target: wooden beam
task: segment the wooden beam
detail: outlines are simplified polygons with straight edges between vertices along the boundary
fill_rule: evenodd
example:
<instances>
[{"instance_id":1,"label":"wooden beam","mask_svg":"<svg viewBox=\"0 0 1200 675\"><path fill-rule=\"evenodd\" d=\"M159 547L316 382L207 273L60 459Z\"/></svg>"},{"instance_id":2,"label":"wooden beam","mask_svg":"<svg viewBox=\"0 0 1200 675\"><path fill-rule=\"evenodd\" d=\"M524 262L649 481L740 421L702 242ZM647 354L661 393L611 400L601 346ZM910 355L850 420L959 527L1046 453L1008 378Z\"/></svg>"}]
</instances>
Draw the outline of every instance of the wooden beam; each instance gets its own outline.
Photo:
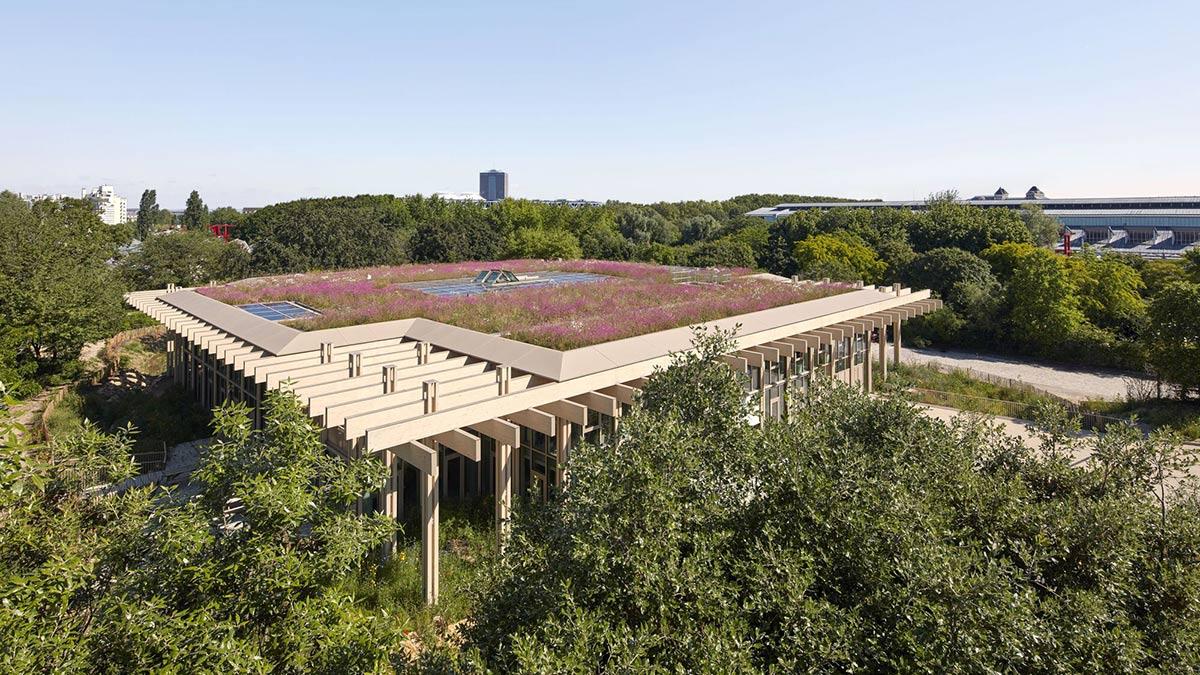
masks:
<instances>
[{"instance_id":1,"label":"wooden beam","mask_svg":"<svg viewBox=\"0 0 1200 675\"><path fill-rule=\"evenodd\" d=\"M389 450L399 458L412 465L424 473L436 472L438 464L438 454L432 449L418 441L410 441Z\"/></svg>"},{"instance_id":2,"label":"wooden beam","mask_svg":"<svg viewBox=\"0 0 1200 675\"><path fill-rule=\"evenodd\" d=\"M566 400L560 400L551 402L537 407L538 409L577 424L586 426L587 422L587 408L581 404Z\"/></svg>"},{"instance_id":3,"label":"wooden beam","mask_svg":"<svg viewBox=\"0 0 1200 675\"><path fill-rule=\"evenodd\" d=\"M589 409L612 417L619 417L620 409L620 405L615 397L596 392L590 392L569 398L569 400L583 405Z\"/></svg>"},{"instance_id":4,"label":"wooden beam","mask_svg":"<svg viewBox=\"0 0 1200 675\"><path fill-rule=\"evenodd\" d=\"M475 462L479 462L481 458L481 443L479 437L474 436L459 429L455 429L433 435L433 440Z\"/></svg>"},{"instance_id":5,"label":"wooden beam","mask_svg":"<svg viewBox=\"0 0 1200 675\"><path fill-rule=\"evenodd\" d=\"M729 365L735 372L744 373L748 370L748 362L746 358L728 354L721 356L721 360Z\"/></svg>"},{"instance_id":6,"label":"wooden beam","mask_svg":"<svg viewBox=\"0 0 1200 675\"><path fill-rule=\"evenodd\" d=\"M737 351L737 356L746 360L749 365L761 369L763 366L765 358L761 352L743 350L738 352Z\"/></svg>"},{"instance_id":7,"label":"wooden beam","mask_svg":"<svg viewBox=\"0 0 1200 675\"><path fill-rule=\"evenodd\" d=\"M600 389L601 393L611 396L621 403L627 405L633 405L639 390L623 384L620 384Z\"/></svg>"},{"instance_id":8,"label":"wooden beam","mask_svg":"<svg viewBox=\"0 0 1200 675\"><path fill-rule=\"evenodd\" d=\"M553 415L536 409L528 409L502 416L508 421L541 433L548 436L554 436L556 432L555 419Z\"/></svg>"},{"instance_id":9,"label":"wooden beam","mask_svg":"<svg viewBox=\"0 0 1200 675\"><path fill-rule=\"evenodd\" d=\"M516 425L501 419L493 419L484 421L468 426L472 430L493 439L499 445L520 446L520 427Z\"/></svg>"}]
</instances>

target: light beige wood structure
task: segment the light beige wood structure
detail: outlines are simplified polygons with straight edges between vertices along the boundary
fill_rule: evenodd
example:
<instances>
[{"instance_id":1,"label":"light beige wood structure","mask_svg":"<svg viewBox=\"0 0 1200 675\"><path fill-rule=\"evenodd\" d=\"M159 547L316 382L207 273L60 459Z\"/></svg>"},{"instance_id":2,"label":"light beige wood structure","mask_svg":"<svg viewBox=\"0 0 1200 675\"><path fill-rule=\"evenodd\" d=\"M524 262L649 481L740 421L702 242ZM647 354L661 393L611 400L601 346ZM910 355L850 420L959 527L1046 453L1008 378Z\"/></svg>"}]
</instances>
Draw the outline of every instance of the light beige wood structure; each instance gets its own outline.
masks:
<instances>
[{"instance_id":1,"label":"light beige wood structure","mask_svg":"<svg viewBox=\"0 0 1200 675\"><path fill-rule=\"evenodd\" d=\"M410 319L308 332L268 321L190 290L173 289L130 293L126 302L168 327L168 371L208 407L231 399L249 404L259 425L266 392L276 389L290 390L303 401L330 451L348 459L373 454L388 464L389 476L372 505L363 504L399 519L404 513L406 477L416 473L415 497L420 509L425 601L435 604L438 596L438 514L441 498L454 480L459 494L489 486L495 500L496 533L503 543L516 490L564 486L571 447L582 437L614 432L623 409L633 404L646 377L670 362L671 353L691 348L691 329L683 327L563 352L422 319ZM740 324L735 352L724 357L732 369L748 374L748 396L757 397L760 420L785 415L787 387L802 380L805 387L816 371L870 388L887 373L886 348L889 327L898 363L902 322L941 306L927 291L866 287L837 295L714 321L706 325L729 330ZM874 339L879 342L879 374L873 374L869 347Z\"/></svg>"}]
</instances>

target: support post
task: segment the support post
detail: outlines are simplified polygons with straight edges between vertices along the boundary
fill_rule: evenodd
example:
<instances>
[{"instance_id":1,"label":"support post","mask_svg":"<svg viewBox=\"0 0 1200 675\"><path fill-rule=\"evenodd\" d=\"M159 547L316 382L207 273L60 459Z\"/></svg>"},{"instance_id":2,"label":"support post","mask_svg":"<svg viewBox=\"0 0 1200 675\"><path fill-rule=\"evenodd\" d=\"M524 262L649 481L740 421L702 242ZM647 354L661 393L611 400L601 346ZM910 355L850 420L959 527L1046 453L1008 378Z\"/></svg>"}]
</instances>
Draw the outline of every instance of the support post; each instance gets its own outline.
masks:
<instances>
[{"instance_id":1,"label":"support post","mask_svg":"<svg viewBox=\"0 0 1200 675\"><path fill-rule=\"evenodd\" d=\"M565 468L569 453L569 446L571 439L571 424L569 420L560 417L556 417L556 448L557 452L556 457L556 485L559 490L563 489L567 476Z\"/></svg>"},{"instance_id":2,"label":"support post","mask_svg":"<svg viewBox=\"0 0 1200 675\"><path fill-rule=\"evenodd\" d=\"M435 462L431 472L421 471L422 537L421 564L424 600L427 605L437 604L439 592L439 498L438 486L439 472Z\"/></svg>"},{"instance_id":3,"label":"support post","mask_svg":"<svg viewBox=\"0 0 1200 675\"><path fill-rule=\"evenodd\" d=\"M870 394L873 390L873 381L871 347L871 333L868 329L863 335L864 345L863 386L864 392Z\"/></svg>"},{"instance_id":4,"label":"support post","mask_svg":"<svg viewBox=\"0 0 1200 675\"><path fill-rule=\"evenodd\" d=\"M887 327L886 323L881 322L878 330L879 336L879 347L880 369L879 378L881 382L887 378L887 355L886 351L887 345Z\"/></svg>"},{"instance_id":5,"label":"support post","mask_svg":"<svg viewBox=\"0 0 1200 675\"><path fill-rule=\"evenodd\" d=\"M495 443L494 471L495 477L495 526L499 545L502 551L507 540L510 523L512 492L512 480L513 446L507 444Z\"/></svg>"},{"instance_id":6,"label":"support post","mask_svg":"<svg viewBox=\"0 0 1200 675\"><path fill-rule=\"evenodd\" d=\"M378 497L377 508L385 514L394 524L398 517L398 485L400 481L397 476L401 474L403 463L390 452L384 452L384 458L388 468L388 476ZM393 532L383 546L382 556L384 560L390 559L395 552L396 542L396 536Z\"/></svg>"},{"instance_id":7,"label":"support post","mask_svg":"<svg viewBox=\"0 0 1200 675\"><path fill-rule=\"evenodd\" d=\"M900 364L901 354L901 319L896 317L893 321L893 348L894 354L893 363L898 366Z\"/></svg>"}]
</instances>

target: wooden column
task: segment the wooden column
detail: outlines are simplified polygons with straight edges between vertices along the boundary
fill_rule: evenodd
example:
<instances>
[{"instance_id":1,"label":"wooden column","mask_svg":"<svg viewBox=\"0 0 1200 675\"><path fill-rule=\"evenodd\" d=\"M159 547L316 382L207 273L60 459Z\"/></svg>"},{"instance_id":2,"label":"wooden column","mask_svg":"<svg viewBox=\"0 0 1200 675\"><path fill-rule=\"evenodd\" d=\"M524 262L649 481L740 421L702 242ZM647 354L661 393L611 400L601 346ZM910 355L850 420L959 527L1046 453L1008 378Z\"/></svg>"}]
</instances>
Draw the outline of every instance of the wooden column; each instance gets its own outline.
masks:
<instances>
[{"instance_id":1,"label":"wooden column","mask_svg":"<svg viewBox=\"0 0 1200 675\"><path fill-rule=\"evenodd\" d=\"M873 389L873 382L871 346L870 340L872 335L869 329L864 334L864 341L863 388L866 393L871 393Z\"/></svg>"},{"instance_id":2,"label":"wooden column","mask_svg":"<svg viewBox=\"0 0 1200 675\"><path fill-rule=\"evenodd\" d=\"M506 444L496 443L494 463L495 485L495 525L497 536L498 544L502 550L506 543L510 525L513 481L513 473L512 469L515 459L513 446Z\"/></svg>"},{"instance_id":3,"label":"wooden column","mask_svg":"<svg viewBox=\"0 0 1200 675\"><path fill-rule=\"evenodd\" d=\"M394 525L399 516L399 509L400 491L402 487L402 470L403 464L396 456L389 452L384 452L384 459L388 467L388 476L377 498L377 509L387 515ZM396 537L394 532L383 546L382 556L386 561L394 554L396 545Z\"/></svg>"},{"instance_id":4,"label":"wooden column","mask_svg":"<svg viewBox=\"0 0 1200 675\"><path fill-rule=\"evenodd\" d=\"M887 343L887 324L881 321L879 328L879 346L880 370L879 377L881 382L887 378L887 355L886 351Z\"/></svg>"},{"instance_id":5,"label":"wooden column","mask_svg":"<svg viewBox=\"0 0 1200 675\"><path fill-rule=\"evenodd\" d=\"M898 317L893 320L893 345L894 357L893 361L895 365L899 365L901 356L901 319Z\"/></svg>"},{"instance_id":6,"label":"wooden column","mask_svg":"<svg viewBox=\"0 0 1200 675\"><path fill-rule=\"evenodd\" d=\"M570 421L560 417L556 417L556 485L559 490L563 489L566 479L565 465L568 459L569 449L572 427Z\"/></svg>"},{"instance_id":7,"label":"wooden column","mask_svg":"<svg viewBox=\"0 0 1200 675\"><path fill-rule=\"evenodd\" d=\"M439 592L439 494L438 490L439 474L437 465L434 463L430 472L422 472L420 477L422 517L422 539L421 566L423 582L424 599L427 605L437 604Z\"/></svg>"},{"instance_id":8,"label":"wooden column","mask_svg":"<svg viewBox=\"0 0 1200 675\"><path fill-rule=\"evenodd\" d=\"M495 453L493 465L495 509L495 524L498 543L502 549L505 545L510 525L512 494L514 486L514 468L517 464L517 448L520 442L520 426L498 419L494 419L470 426L471 430L490 437L494 441Z\"/></svg>"}]
</instances>

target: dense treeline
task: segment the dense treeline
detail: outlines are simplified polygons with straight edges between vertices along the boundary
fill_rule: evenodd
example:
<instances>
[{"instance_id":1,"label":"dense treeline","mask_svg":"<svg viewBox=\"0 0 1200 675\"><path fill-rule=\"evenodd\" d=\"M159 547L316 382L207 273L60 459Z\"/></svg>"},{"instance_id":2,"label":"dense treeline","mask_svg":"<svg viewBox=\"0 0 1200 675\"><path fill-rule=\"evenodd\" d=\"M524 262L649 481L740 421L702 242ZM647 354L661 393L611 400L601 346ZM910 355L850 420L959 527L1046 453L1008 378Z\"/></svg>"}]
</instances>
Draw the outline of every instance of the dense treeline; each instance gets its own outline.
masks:
<instances>
[{"instance_id":1,"label":"dense treeline","mask_svg":"<svg viewBox=\"0 0 1200 675\"><path fill-rule=\"evenodd\" d=\"M1144 260L1112 254L1057 257L1049 247L1057 238L1060 226L1037 208L987 209L955 202L953 193L942 193L921 210L844 208L801 212L772 223L743 215L749 210L782 202L821 201L831 198L796 195L756 194L715 201L664 202L646 205L616 202L581 208L511 199L490 206L419 196L366 195L291 201L241 214L227 207L209 211L197 193L189 197L188 230L146 237L138 250L119 256L114 273L98 271L111 290L115 278L134 289L197 284L261 274L391 264L513 258L586 258L647 261L665 264L754 267L782 275L905 284L931 289L946 301L946 309L915 322L911 343L1010 351L1035 357L1154 371L1185 397L1199 387L1190 365L1200 361L1193 347L1200 338L1200 316L1187 309L1200 281L1200 253L1193 251L1185 261ZM53 369L44 355L10 330L0 337L0 363L13 383ZM11 196L0 227L11 233L29 229L23 223L46 220ZM74 257L99 270L98 256L113 257L128 228L118 228L107 249ZM241 242L225 243L206 234L209 222L228 222ZM24 258L12 255L10 280L34 275ZM142 200L149 213L158 209L149 190ZM70 208L39 206L47 215ZM139 233L155 219L149 216L137 225ZM56 249L40 246L42 260ZM96 223L74 228L80 236ZM81 205L73 218L87 216Z\"/></svg>"},{"instance_id":2,"label":"dense treeline","mask_svg":"<svg viewBox=\"0 0 1200 675\"><path fill-rule=\"evenodd\" d=\"M872 397L843 385L819 386L788 421L750 428L743 385L718 357L732 348L727 334L701 334L698 349L651 376L617 436L599 447L584 443L570 453L568 490L549 502L519 499L510 541L503 553L488 552L470 589L470 617L450 643L432 634L408 635L407 604L378 612L341 581L363 569L394 525L377 515L360 515L349 505L381 486L386 470L374 457L345 461L326 454L317 428L290 394L272 394L263 431L251 431L243 408L228 405L216 414L217 444L203 456L187 491L164 493L147 488L112 489L132 473L127 434L104 435L92 428L48 448L26 446L0 431L0 671L118 673L184 669L205 672L966 672L1191 672L1199 668L1200 512L1193 492L1171 478L1196 459L1165 437L1144 438L1135 428L1118 429L1101 440L1079 439L1067 419L1047 413L1043 447L1037 451L974 420L944 425L895 396Z\"/></svg>"},{"instance_id":3,"label":"dense treeline","mask_svg":"<svg viewBox=\"0 0 1200 675\"><path fill-rule=\"evenodd\" d=\"M646 205L612 202L602 206L581 208L511 199L490 206L419 196L362 195L355 197L298 200L265 207L245 217L235 231L253 247L253 267L256 272L278 272L412 262L446 262L507 257L633 259L675 264L755 266L766 243L768 229L763 221L742 215L748 210L785 201L830 199L795 195L746 195L722 201L697 201Z\"/></svg>"},{"instance_id":4,"label":"dense treeline","mask_svg":"<svg viewBox=\"0 0 1200 675\"><path fill-rule=\"evenodd\" d=\"M1186 397L1196 390L1200 315L1186 299L1200 297L1200 251L1191 250L1180 260L1148 260L1132 255L1086 250L1066 258L1049 248L1059 230L1056 223L1037 209L983 209L938 198L923 211L846 209L800 212L771 225L764 266L772 272L911 285L931 289L947 303L945 309L915 321L909 332L910 343L1009 352L1063 361L1140 370L1148 368Z\"/></svg>"}]
</instances>

